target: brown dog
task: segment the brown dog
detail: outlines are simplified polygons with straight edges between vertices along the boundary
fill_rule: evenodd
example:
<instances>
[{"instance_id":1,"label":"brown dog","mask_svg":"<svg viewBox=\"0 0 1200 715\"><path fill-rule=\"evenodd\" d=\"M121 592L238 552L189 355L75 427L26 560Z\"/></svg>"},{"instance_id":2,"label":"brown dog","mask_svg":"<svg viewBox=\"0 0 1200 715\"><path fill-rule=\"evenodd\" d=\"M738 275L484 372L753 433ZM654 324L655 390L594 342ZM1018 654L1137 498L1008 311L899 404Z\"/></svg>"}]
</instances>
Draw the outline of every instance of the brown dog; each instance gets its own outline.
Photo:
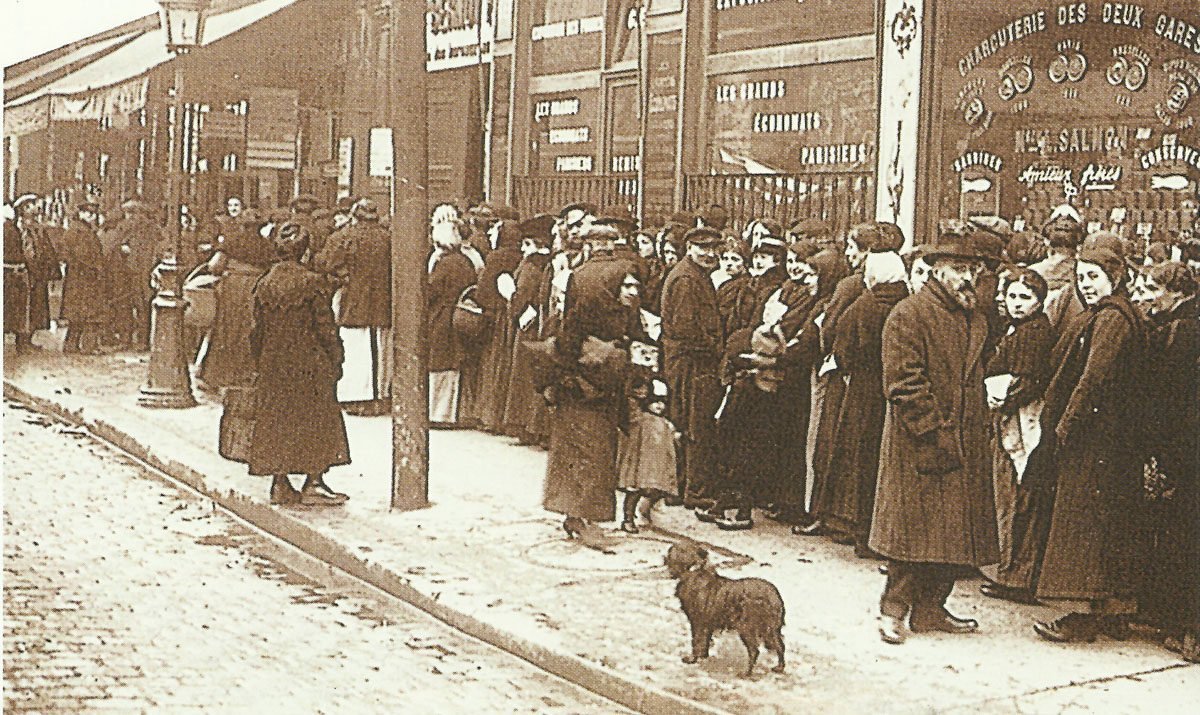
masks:
<instances>
[{"instance_id":1,"label":"brown dog","mask_svg":"<svg viewBox=\"0 0 1200 715\"><path fill-rule=\"evenodd\" d=\"M677 543L671 546L665 558L665 564L672 577L678 579L676 594L691 627L692 650L682 661L689 664L708 657L713 634L725 630L736 631L747 649L748 665L741 677L750 677L758 658L760 645L775 653L778 661L773 671L781 674L785 667L784 645L781 632L784 621L784 605L777 587L760 578L731 579L718 575L707 560L707 551L696 544Z\"/></svg>"}]
</instances>

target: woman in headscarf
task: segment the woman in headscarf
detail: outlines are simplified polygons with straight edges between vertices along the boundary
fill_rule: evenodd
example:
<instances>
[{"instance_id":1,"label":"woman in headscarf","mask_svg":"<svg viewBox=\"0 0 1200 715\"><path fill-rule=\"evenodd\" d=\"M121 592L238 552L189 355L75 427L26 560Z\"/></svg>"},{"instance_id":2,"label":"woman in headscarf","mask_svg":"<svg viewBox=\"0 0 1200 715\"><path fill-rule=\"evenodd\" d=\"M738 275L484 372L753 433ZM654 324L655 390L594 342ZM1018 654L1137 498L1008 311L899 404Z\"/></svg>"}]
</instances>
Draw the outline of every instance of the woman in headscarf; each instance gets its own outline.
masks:
<instances>
[{"instance_id":1,"label":"woman in headscarf","mask_svg":"<svg viewBox=\"0 0 1200 715\"><path fill-rule=\"evenodd\" d=\"M617 433L627 402L624 391L630 336L638 333L638 294L640 283L634 263L605 254L593 257L572 273L554 353L557 376L552 386L553 412L543 505L547 510L565 515L563 527L570 539L586 531L589 522L611 521L615 518L617 474ZM614 240L617 232L609 227L597 226L589 228L585 240Z\"/></svg>"},{"instance_id":2,"label":"woman in headscarf","mask_svg":"<svg viewBox=\"0 0 1200 715\"><path fill-rule=\"evenodd\" d=\"M330 467L350 463L347 435L335 388L342 372L343 350L331 305L335 284L326 277L308 270L299 262L308 249L309 231L299 223L288 222L280 226L274 242L280 259L252 288L252 328L248 337L248 351L257 370L253 427L247 459L251 475L270 475L273 479L270 494L272 503L285 505L332 506L344 503L349 498L330 489L323 478ZM303 487L297 493L287 477L291 474L307 475Z\"/></svg>"},{"instance_id":3,"label":"woman in headscarf","mask_svg":"<svg viewBox=\"0 0 1200 715\"><path fill-rule=\"evenodd\" d=\"M1139 280L1138 305L1150 321L1150 360L1144 382L1147 406L1145 424L1148 453L1146 474L1147 530L1151 548L1138 604L1144 616L1167 631L1168 646L1195 662L1200 656L1200 468L1200 306L1197 297L1197 281L1183 262L1166 262L1149 267Z\"/></svg>"},{"instance_id":4,"label":"woman in headscarf","mask_svg":"<svg viewBox=\"0 0 1200 715\"><path fill-rule=\"evenodd\" d=\"M431 427L446 427L458 424L462 353L452 322L454 310L463 291L475 281L476 275L472 264L462 252L461 220L450 218L432 223L430 234L435 248L429 262L429 274L426 293L425 317L427 328L427 339L429 382L429 419Z\"/></svg>"},{"instance_id":5,"label":"woman in headscarf","mask_svg":"<svg viewBox=\"0 0 1200 715\"><path fill-rule=\"evenodd\" d=\"M254 366L250 354L249 334L252 322L254 285L276 259L271 241L262 231L267 223L257 211L249 210L239 215L237 223L230 222L205 270L221 277L215 288L215 316L205 346L201 350L197 378L200 386L215 391L225 387L243 387L252 384Z\"/></svg>"},{"instance_id":6,"label":"woman in headscarf","mask_svg":"<svg viewBox=\"0 0 1200 715\"><path fill-rule=\"evenodd\" d=\"M522 260L521 237L517 220L504 219L493 226L495 245L487 256L477 284L476 299L484 310L489 329L480 359L480 379L476 412L483 428L488 432L497 433L504 429L504 414L516 332L513 323L515 316L510 315L510 304L516 293L514 274Z\"/></svg>"},{"instance_id":7,"label":"woman in headscarf","mask_svg":"<svg viewBox=\"0 0 1200 715\"><path fill-rule=\"evenodd\" d=\"M550 260L550 229L555 220L552 215L542 214L520 224L522 259L514 274L515 292L509 304L510 329L513 335L512 362L504 410L505 432L523 444L534 444L538 439L531 427L534 416L542 400L535 387L534 364L525 343L537 341L542 321L538 292L544 271Z\"/></svg>"},{"instance_id":8,"label":"woman in headscarf","mask_svg":"<svg viewBox=\"0 0 1200 715\"><path fill-rule=\"evenodd\" d=\"M1035 622L1034 630L1045 639L1057 642L1093 641L1101 632L1121 638L1127 635L1127 618L1136 611L1137 567L1135 516L1141 500L1144 454L1139 421L1144 394L1141 368L1146 356L1146 338L1141 318L1126 296L1126 267L1122 256L1106 246L1083 247L1076 262L1076 288L1086 309L1077 331L1069 332L1059 343L1062 357L1046 391L1043 423L1046 427L1043 442L1054 442L1055 492L1048 539L1040 569L1035 577L1037 599L1061 601L1071 612L1055 620Z\"/></svg>"},{"instance_id":9,"label":"woman in headscarf","mask_svg":"<svg viewBox=\"0 0 1200 715\"><path fill-rule=\"evenodd\" d=\"M884 322L897 303L908 296L905 265L896 252L869 252L865 258L863 277L865 289L841 317L832 346L832 353L846 381L846 390L842 402L836 441L831 453L830 471L842 477L836 484L844 484L854 497L852 503L833 500L843 508L833 518L845 521L855 539L855 553L861 558L873 557L873 553L867 545L873 509L886 402L883 391L882 338Z\"/></svg>"}]
</instances>

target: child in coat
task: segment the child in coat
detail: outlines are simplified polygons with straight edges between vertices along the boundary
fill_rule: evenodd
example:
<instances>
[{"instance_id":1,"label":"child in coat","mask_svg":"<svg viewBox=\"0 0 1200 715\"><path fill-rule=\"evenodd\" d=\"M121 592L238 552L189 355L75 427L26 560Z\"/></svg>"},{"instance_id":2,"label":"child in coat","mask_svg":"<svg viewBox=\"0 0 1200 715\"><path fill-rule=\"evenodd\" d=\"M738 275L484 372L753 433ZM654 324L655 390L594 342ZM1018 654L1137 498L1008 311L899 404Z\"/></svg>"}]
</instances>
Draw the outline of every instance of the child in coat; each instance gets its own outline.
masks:
<instances>
[{"instance_id":1,"label":"child in coat","mask_svg":"<svg viewBox=\"0 0 1200 715\"><path fill-rule=\"evenodd\" d=\"M649 522L651 510L659 500L678 493L676 470L676 442L680 435L666 416L667 386L659 380L653 380L649 385L643 384L633 390L637 409L631 409L627 434L621 436L618 452L618 487L624 494L622 530L628 533L639 533L635 522L639 501L644 504L642 514Z\"/></svg>"}]
</instances>

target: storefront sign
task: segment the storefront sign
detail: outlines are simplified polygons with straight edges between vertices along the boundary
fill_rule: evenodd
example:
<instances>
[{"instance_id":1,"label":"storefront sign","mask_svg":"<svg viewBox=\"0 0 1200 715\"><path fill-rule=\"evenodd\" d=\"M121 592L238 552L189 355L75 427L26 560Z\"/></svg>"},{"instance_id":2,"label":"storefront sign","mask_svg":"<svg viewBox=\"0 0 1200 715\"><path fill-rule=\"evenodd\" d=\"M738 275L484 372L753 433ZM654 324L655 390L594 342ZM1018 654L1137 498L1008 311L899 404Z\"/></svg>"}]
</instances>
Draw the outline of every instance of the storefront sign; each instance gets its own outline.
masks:
<instances>
[{"instance_id":1,"label":"storefront sign","mask_svg":"<svg viewBox=\"0 0 1200 715\"><path fill-rule=\"evenodd\" d=\"M1056 204L1072 202L1086 220L1107 222L1113 208L1128 208L1132 221L1159 221L1175 227L1189 226L1195 216L1160 176L1184 176L1191 186L1200 175L1200 137L1196 137L1200 106L1200 5L1169 0L1142 0L1136 3L1011 0L1005 3L976 3L968 14L952 2L937 5L939 38L933 61L940 67L940 114L933 119L938 157L931 165L930 184L937 193L937 218L955 215L963 207L967 181L985 177L994 182L1000 215L1010 219L1022 216L1029 225L1041 225Z\"/></svg>"},{"instance_id":2,"label":"storefront sign","mask_svg":"<svg viewBox=\"0 0 1200 715\"><path fill-rule=\"evenodd\" d=\"M713 4L712 20L714 28L712 52L722 53L770 46L871 34L874 30L875 0L710 0Z\"/></svg>"},{"instance_id":3,"label":"storefront sign","mask_svg":"<svg viewBox=\"0 0 1200 715\"><path fill-rule=\"evenodd\" d=\"M573 127L575 128L554 129L549 131L549 144L571 144L586 143L590 141L590 129L587 127Z\"/></svg>"},{"instance_id":4,"label":"storefront sign","mask_svg":"<svg viewBox=\"0 0 1200 715\"><path fill-rule=\"evenodd\" d=\"M648 36L647 57L648 111L644 144L644 164L642 175L643 224L650 225L661 224L673 211L676 171L681 37L678 32Z\"/></svg>"},{"instance_id":5,"label":"storefront sign","mask_svg":"<svg viewBox=\"0 0 1200 715\"><path fill-rule=\"evenodd\" d=\"M555 159L555 171L560 173L579 172L591 172L593 169L593 157L584 155L582 156L560 156Z\"/></svg>"},{"instance_id":6,"label":"storefront sign","mask_svg":"<svg viewBox=\"0 0 1200 715\"><path fill-rule=\"evenodd\" d=\"M533 21L528 31L531 42L531 72L536 75L558 74L600 68L609 0L528 0L535 5L532 11Z\"/></svg>"},{"instance_id":7,"label":"storefront sign","mask_svg":"<svg viewBox=\"0 0 1200 715\"><path fill-rule=\"evenodd\" d=\"M581 145L591 144L599 128L600 112L599 90L589 89L565 94L535 96L532 105L533 114L530 153L532 175L548 176L560 173L591 173L595 167L594 155L583 155Z\"/></svg>"},{"instance_id":8,"label":"storefront sign","mask_svg":"<svg viewBox=\"0 0 1200 715\"><path fill-rule=\"evenodd\" d=\"M352 177L354 149L354 137L339 137L338 144L337 179L339 188L350 188L352 185Z\"/></svg>"},{"instance_id":9,"label":"storefront sign","mask_svg":"<svg viewBox=\"0 0 1200 715\"><path fill-rule=\"evenodd\" d=\"M861 60L825 65L812 65L712 77L710 96L724 95L732 100L708 103L711 138L710 168L719 173L795 173L873 169L876 126L874 60Z\"/></svg>"},{"instance_id":10,"label":"storefront sign","mask_svg":"<svg viewBox=\"0 0 1200 715\"><path fill-rule=\"evenodd\" d=\"M393 176L393 130L389 127L375 127L370 130L369 139L369 177L388 178Z\"/></svg>"}]
</instances>

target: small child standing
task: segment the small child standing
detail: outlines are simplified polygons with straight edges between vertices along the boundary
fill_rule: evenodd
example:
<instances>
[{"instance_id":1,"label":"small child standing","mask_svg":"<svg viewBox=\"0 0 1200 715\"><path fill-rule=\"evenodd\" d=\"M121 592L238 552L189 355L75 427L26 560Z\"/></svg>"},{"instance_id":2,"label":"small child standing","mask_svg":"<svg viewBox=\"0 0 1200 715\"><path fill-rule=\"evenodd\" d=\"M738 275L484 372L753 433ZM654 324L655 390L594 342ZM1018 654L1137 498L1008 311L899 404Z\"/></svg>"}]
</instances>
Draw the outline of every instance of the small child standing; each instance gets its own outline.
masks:
<instances>
[{"instance_id":1,"label":"small child standing","mask_svg":"<svg viewBox=\"0 0 1200 715\"><path fill-rule=\"evenodd\" d=\"M642 513L649 521L651 509L659 500L678 493L676 470L676 441L679 436L673 424L665 417L667 393L666 384L654 379L650 388L643 386L635 392L636 409L631 410L628 433L621 438L618 451L618 487L624 494L622 530L628 533L639 533L635 521L639 501L645 500Z\"/></svg>"}]
</instances>

